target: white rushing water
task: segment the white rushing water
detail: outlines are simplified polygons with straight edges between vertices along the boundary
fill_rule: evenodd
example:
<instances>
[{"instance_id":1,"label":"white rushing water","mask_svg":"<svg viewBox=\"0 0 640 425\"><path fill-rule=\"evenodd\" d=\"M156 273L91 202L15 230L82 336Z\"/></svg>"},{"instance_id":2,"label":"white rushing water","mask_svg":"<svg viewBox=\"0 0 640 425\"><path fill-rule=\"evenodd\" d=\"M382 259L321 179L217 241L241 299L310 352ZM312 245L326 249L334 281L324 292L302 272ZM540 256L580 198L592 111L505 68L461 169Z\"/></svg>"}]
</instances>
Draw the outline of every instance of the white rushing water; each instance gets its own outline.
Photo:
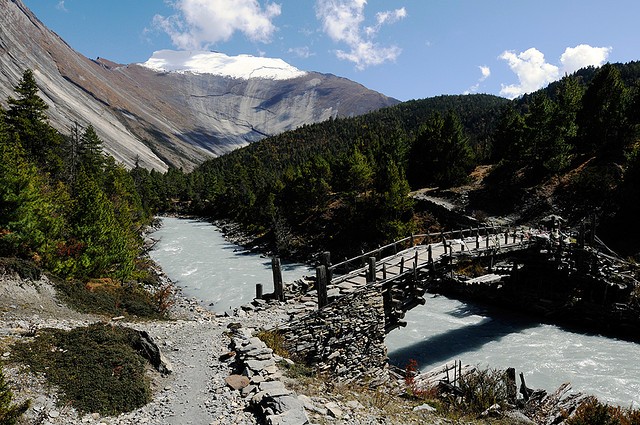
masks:
<instances>
[{"instance_id":1,"label":"white rushing water","mask_svg":"<svg viewBox=\"0 0 640 425\"><path fill-rule=\"evenodd\" d=\"M408 326L391 332L387 338L390 362L404 368L410 359L416 360L422 370L428 370L449 361L460 360L464 363L483 367L500 368L514 367L525 374L528 386L553 391L564 382L571 382L574 389L598 396L601 400L626 407L640 407L640 345L599 336L570 332L554 326L536 323L509 315L490 315L481 308L440 296L427 297L427 303L407 313ZM273 290L270 259L247 253L236 246L225 241L221 233L213 225L203 222L165 217L163 227L151 236L160 240L150 256L162 266L166 274L182 288L185 295L196 297L215 311L223 311L249 302L255 296L255 285L262 282L265 293ZM283 265L283 276L286 283L312 272L305 265Z\"/></svg>"},{"instance_id":2,"label":"white rushing water","mask_svg":"<svg viewBox=\"0 0 640 425\"><path fill-rule=\"evenodd\" d=\"M482 308L444 297L427 295L426 304L408 312L405 318L408 327L392 331L387 338L388 354L392 363L404 369L410 359L416 360L422 371L427 371L448 361L459 360L470 365L500 369L515 367L518 373L523 372L528 386L552 391L565 382L571 382L573 390L595 395L601 400L626 407L640 407L640 344L594 335L572 332L555 326L533 322L510 314L497 314L493 312L491 316Z\"/></svg>"},{"instance_id":3,"label":"white rushing water","mask_svg":"<svg viewBox=\"0 0 640 425\"><path fill-rule=\"evenodd\" d=\"M157 262L172 281L182 288L182 293L188 297L195 297L211 310L221 312L249 303L255 296L257 284L262 284L264 293L273 292L273 278L270 259L247 251L236 245L229 243L218 229L209 223L201 221L173 218L162 218L163 226L151 235L159 241L150 254L152 259ZM288 283L310 273L308 268L299 264L290 264L282 263L283 280Z\"/></svg>"}]
</instances>

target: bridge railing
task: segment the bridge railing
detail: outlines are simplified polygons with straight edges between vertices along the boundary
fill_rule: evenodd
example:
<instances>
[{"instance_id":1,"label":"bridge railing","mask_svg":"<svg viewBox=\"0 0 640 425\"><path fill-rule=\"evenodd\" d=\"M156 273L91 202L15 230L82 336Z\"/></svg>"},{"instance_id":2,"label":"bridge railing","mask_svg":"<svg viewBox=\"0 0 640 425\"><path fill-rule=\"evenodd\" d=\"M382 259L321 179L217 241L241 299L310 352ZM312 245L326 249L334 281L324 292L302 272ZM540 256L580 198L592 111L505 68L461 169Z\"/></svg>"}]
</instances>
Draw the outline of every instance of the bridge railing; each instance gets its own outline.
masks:
<instances>
[{"instance_id":1,"label":"bridge railing","mask_svg":"<svg viewBox=\"0 0 640 425\"><path fill-rule=\"evenodd\" d=\"M509 228L502 226L485 226L483 227L469 228L443 232L435 232L423 234L417 234L409 236L361 254L357 256L332 265L328 265L328 270L332 275L341 271L345 271L344 274L351 275L351 272L357 270L361 272L369 257L374 257L379 259L397 254L397 253L417 245L439 242L445 239L460 238L469 237L478 234L482 235L499 234L509 232Z\"/></svg>"}]
</instances>

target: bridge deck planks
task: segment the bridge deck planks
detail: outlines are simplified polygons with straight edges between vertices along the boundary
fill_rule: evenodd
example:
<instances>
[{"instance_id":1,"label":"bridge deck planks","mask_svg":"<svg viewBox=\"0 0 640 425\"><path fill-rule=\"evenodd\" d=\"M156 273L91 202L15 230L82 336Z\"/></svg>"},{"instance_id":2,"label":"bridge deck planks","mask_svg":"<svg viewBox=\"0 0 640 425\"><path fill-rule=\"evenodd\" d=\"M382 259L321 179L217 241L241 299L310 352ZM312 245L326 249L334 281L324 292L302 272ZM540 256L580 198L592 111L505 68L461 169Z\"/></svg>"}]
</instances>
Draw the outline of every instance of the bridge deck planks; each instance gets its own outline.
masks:
<instances>
[{"instance_id":1,"label":"bridge deck planks","mask_svg":"<svg viewBox=\"0 0 640 425\"><path fill-rule=\"evenodd\" d=\"M445 248L442 242L411 247L376 262L376 282L383 282L383 269L386 269L387 281L392 281L413 268L417 258L416 270L419 271L429 267L429 259L428 250L431 245L433 262L437 264L442 261L445 255ZM446 241L455 254L465 253L473 257L479 257L493 250L499 251L520 249L529 244L527 240L521 241L518 237L515 243L510 235L508 242L504 243L504 235L498 235L479 236L478 243L480 249L476 249L476 237L469 237L462 239L454 239ZM334 277L331 282L332 286L344 282L348 282L357 286L363 286L367 284L367 267L362 267L346 274ZM401 264L404 258L404 267L401 274ZM487 244L486 238L489 238L489 248L486 248ZM451 251L447 248L447 255Z\"/></svg>"}]
</instances>

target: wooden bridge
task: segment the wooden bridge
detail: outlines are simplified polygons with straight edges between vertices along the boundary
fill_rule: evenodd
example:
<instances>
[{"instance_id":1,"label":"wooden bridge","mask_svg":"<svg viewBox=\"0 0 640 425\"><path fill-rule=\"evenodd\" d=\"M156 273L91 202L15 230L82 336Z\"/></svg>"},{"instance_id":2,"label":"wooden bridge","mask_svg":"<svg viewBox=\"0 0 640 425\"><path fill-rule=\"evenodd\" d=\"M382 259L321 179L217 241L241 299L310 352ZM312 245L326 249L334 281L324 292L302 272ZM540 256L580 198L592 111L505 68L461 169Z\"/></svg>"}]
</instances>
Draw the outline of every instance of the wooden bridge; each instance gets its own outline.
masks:
<instances>
[{"instance_id":1,"label":"wooden bridge","mask_svg":"<svg viewBox=\"0 0 640 425\"><path fill-rule=\"evenodd\" d=\"M309 364L349 380L362 376L378 376L387 364L385 337L391 330L407 325L403 320L406 312L425 302L424 295L428 287L492 296L498 293L529 305L532 299L540 299L540 306L548 306L554 302L562 309L566 308L566 299L579 303L578 295L586 301L577 307L593 311L594 303L602 301L602 307L592 318L609 317L636 336L639 321L637 309L616 304L630 291L640 286L636 278L637 268L616 256L612 251L602 252L593 228L588 233L582 225L578 232L561 234L557 226L550 232L531 229L514 230L503 227L486 227L411 236L336 264L331 264L329 252L320 255L313 285L306 282L291 287L296 297L293 307L287 310L291 320L278 328L286 342L288 348ZM274 275L274 298L284 302L284 291L278 258L272 260ZM467 280L455 272L475 261L481 262L485 275ZM584 310L577 310L582 321ZM571 285L579 285L578 291ZM615 308L606 310L610 304Z\"/></svg>"},{"instance_id":2,"label":"wooden bridge","mask_svg":"<svg viewBox=\"0 0 640 425\"><path fill-rule=\"evenodd\" d=\"M385 329L387 333L396 328L407 324L401 320L406 312L417 306L425 303L423 296L426 291L426 281L431 277L453 272L453 266L461 260L485 258L489 261L489 270L491 271L494 259L505 254L525 249L532 243L532 233L500 227L484 227L482 228L416 235L411 236L339 263L330 265L330 253L324 253L316 270L318 299L318 307L322 308L342 292L353 292L367 285L379 286L383 295L385 310Z\"/></svg>"},{"instance_id":3,"label":"wooden bridge","mask_svg":"<svg viewBox=\"0 0 640 425\"><path fill-rule=\"evenodd\" d=\"M427 284L435 279L444 278L450 273L452 278L457 264L463 261L482 260L488 271L485 275L467 281L468 284L490 284L512 274L511 268L496 271L495 264L508 256L515 256L535 245L540 250L546 250L545 258L554 260L558 269L566 268L586 271L597 275L601 270L616 270L614 263L623 261L600 251L595 245L597 241L594 231L588 232L582 226L579 232L571 235L571 242L567 243L565 234L561 236L557 228L552 232L533 229L514 229L498 226L414 235L332 265L329 252L321 253L316 271L315 291L309 291L307 295L316 292L318 310L344 295L356 292L366 287L378 286L383 297L385 314L385 329L387 333L396 328L407 325L402 321L406 312L417 306L425 303L424 296ZM272 262L274 274L274 298L284 301L284 287L281 276L279 259L274 258ZM614 272L618 279L633 279L622 273ZM256 298L262 297L262 285L257 285Z\"/></svg>"}]
</instances>

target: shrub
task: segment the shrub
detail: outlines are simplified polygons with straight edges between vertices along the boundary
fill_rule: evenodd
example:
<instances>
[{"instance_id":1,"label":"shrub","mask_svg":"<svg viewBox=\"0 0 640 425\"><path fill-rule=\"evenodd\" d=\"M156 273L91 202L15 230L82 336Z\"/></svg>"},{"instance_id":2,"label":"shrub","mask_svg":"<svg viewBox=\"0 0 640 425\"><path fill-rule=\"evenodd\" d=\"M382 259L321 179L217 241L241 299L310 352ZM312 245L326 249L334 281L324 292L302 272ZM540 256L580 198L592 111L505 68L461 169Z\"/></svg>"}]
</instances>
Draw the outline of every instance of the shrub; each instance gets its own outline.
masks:
<instances>
[{"instance_id":1,"label":"shrub","mask_svg":"<svg viewBox=\"0 0 640 425\"><path fill-rule=\"evenodd\" d=\"M457 410L465 413L474 414L480 414L494 404L504 404L508 398L508 390L503 371L492 369L486 369L482 370L476 370L461 377L458 384L459 396L453 397L449 400L449 404Z\"/></svg>"},{"instance_id":2,"label":"shrub","mask_svg":"<svg viewBox=\"0 0 640 425\"><path fill-rule=\"evenodd\" d=\"M13 394L9 388L9 386L5 379L4 372L0 368L0 424L5 425L14 425L20 417L30 406L30 401L28 400L17 405L12 405L13 398Z\"/></svg>"},{"instance_id":3,"label":"shrub","mask_svg":"<svg viewBox=\"0 0 640 425\"><path fill-rule=\"evenodd\" d=\"M168 310L169 294L164 297L156 297L137 283L121 284L108 279L100 279L84 283L80 281L54 281L56 286L64 301L77 310L84 313L94 313L114 316L129 315L145 318L162 318Z\"/></svg>"},{"instance_id":4,"label":"shrub","mask_svg":"<svg viewBox=\"0 0 640 425\"><path fill-rule=\"evenodd\" d=\"M36 281L40 279L42 275L42 271L32 262L16 258L0 258L0 274L10 274L15 273L22 279Z\"/></svg>"},{"instance_id":5,"label":"shrub","mask_svg":"<svg viewBox=\"0 0 640 425\"><path fill-rule=\"evenodd\" d=\"M574 415L569 418L566 422L567 425L640 425L640 410L625 409L608 405L600 402L594 397L590 397L579 406Z\"/></svg>"},{"instance_id":6,"label":"shrub","mask_svg":"<svg viewBox=\"0 0 640 425\"><path fill-rule=\"evenodd\" d=\"M274 353L282 357L287 358L291 358L291 353L286 349L284 337L280 331L276 329L277 330L261 330L255 335L264 342L266 346L272 349Z\"/></svg>"},{"instance_id":7,"label":"shrub","mask_svg":"<svg viewBox=\"0 0 640 425\"><path fill-rule=\"evenodd\" d=\"M145 359L133 348L139 340L139 334L133 329L102 324L94 324L87 327L77 328L67 331L56 329L44 329L39 331L36 338L29 342L15 344L12 360L27 364L33 372L44 374L50 384L57 386L61 391L60 397L63 402L72 404L78 411L86 413L97 412L103 415L113 415L133 410L146 404L152 398L148 380L145 376Z\"/></svg>"}]
</instances>

